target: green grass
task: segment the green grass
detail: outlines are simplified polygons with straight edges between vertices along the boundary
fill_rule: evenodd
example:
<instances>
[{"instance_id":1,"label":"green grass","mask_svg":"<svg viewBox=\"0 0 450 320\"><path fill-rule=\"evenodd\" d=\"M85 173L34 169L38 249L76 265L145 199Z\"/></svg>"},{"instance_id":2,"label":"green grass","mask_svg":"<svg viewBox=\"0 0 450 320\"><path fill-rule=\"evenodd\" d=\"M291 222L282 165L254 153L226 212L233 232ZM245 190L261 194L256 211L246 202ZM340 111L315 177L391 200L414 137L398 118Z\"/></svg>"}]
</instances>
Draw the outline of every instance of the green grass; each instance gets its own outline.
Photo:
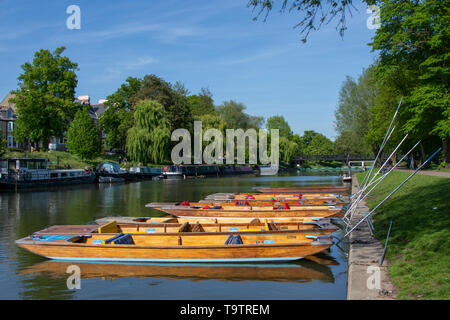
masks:
<instances>
[{"instance_id":1,"label":"green grass","mask_svg":"<svg viewBox=\"0 0 450 320\"><path fill-rule=\"evenodd\" d=\"M56 151L54 152L13 152L8 152L2 156L6 158L11 157L43 158L49 158L49 169L60 168L83 169L87 166L94 167L99 163L105 161L118 161L118 155L100 155L94 159L88 161L81 159L75 155L65 152Z\"/></svg>"},{"instance_id":2,"label":"green grass","mask_svg":"<svg viewBox=\"0 0 450 320\"><path fill-rule=\"evenodd\" d=\"M390 263L389 272L393 282L399 289L399 299L450 299L450 179L417 174L404 185L376 211L374 217L375 237L384 244L391 219L393 223L386 256ZM367 197L367 205L372 209L382 200L405 179L409 176L409 173L401 172L393 172ZM359 182L363 179L366 172L357 175Z\"/></svg>"},{"instance_id":3,"label":"green grass","mask_svg":"<svg viewBox=\"0 0 450 320\"><path fill-rule=\"evenodd\" d=\"M436 164L431 164L429 168L425 169L428 170L434 170L444 172L450 172L450 168L448 168L442 167Z\"/></svg>"}]
</instances>

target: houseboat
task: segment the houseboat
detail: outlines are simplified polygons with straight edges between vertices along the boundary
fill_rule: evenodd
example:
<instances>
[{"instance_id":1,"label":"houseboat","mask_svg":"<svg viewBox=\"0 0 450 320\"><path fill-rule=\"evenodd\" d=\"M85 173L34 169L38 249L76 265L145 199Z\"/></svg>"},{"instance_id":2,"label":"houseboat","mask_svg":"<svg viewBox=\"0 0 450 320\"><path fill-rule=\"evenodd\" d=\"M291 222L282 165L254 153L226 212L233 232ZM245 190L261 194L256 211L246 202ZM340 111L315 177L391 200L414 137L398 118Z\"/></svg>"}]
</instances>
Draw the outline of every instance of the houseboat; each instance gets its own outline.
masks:
<instances>
[{"instance_id":1,"label":"houseboat","mask_svg":"<svg viewBox=\"0 0 450 320\"><path fill-rule=\"evenodd\" d=\"M70 169L52 170L48 169L48 159L44 158L6 158L4 159L0 159L0 188L4 190L12 190L32 188L65 185L88 183L93 183L95 179L95 173L88 169Z\"/></svg>"},{"instance_id":2,"label":"houseboat","mask_svg":"<svg viewBox=\"0 0 450 320\"><path fill-rule=\"evenodd\" d=\"M176 178L184 178L192 176L198 176L219 175L219 167L216 165L173 165L167 166L162 168L162 173L163 177L167 179Z\"/></svg>"},{"instance_id":3,"label":"houseboat","mask_svg":"<svg viewBox=\"0 0 450 320\"><path fill-rule=\"evenodd\" d=\"M127 170L120 168L120 164L113 162L102 162L96 166L96 172L97 178L96 180L100 183L123 182L130 179L129 175Z\"/></svg>"}]
</instances>

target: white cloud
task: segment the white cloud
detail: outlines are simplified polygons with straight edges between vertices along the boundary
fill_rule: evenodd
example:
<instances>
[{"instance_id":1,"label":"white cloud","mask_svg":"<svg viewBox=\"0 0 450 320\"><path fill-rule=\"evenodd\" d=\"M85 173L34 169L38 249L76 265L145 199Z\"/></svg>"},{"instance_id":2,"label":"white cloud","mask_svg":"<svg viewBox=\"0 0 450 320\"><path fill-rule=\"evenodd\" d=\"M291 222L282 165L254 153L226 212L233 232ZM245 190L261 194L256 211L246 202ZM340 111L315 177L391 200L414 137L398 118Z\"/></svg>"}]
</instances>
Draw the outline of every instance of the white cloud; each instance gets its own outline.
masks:
<instances>
[{"instance_id":1,"label":"white cloud","mask_svg":"<svg viewBox=\"0 0 450 320\"><path fill-rule=\"evenodd\" d=\"M224 60L218 63L225 65L231 65L247 63L259 60L270 58L284 53L288 51L291 48L286 47L284 48L276 48L264 50L251 55L244 56L242 57Z\"/></svg>"}]
</instances>

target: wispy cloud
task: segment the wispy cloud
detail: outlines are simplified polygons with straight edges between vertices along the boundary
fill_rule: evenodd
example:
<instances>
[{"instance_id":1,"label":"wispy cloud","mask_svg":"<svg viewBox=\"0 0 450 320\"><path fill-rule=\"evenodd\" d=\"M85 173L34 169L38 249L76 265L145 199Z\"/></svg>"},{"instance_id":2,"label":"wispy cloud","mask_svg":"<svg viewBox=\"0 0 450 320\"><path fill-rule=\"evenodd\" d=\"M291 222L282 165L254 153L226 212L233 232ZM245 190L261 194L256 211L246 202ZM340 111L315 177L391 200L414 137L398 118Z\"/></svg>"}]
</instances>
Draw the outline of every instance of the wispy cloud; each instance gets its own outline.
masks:
<instances>
[{"instance_id":1,"label":"wispy cloud","mask_svg":"<svg viewBox=\"0 0 450 320\"><path fill-rule=\"evenodd\" d=\"M124 24L112 27L107 29L95 31L84 31L82 28L79 33L74 36L67 37L67 41L72 42L84 43L89 42L97 42L110 40L116 38L123 38L135 35L142 35L159 38L163 41L171 42L180 38L184 37L201 35L205 32L200 28L189 26L174 26L163 23L153 24L142 24L132 23L130 24Z\"/></svg>"},{"instance_id":2,"label":"wispy cloud","mask_svg":"<svg viewBox=\"0 0 450 320\"><path fill-rule=\"evenodd\" d=\"M126 61L122 61L108 66L102 73L96 74L93 80L96 81L102 81L111 80L119 78L123 78L125 76L129 75L129 72L141 69L153 64L158 64L159 60L151 56L145 56L129 59Z\"/></svg>"},{"instance_id":3,"label":"wispy cloud","mask_svg":"<svg viewBox=\"0 0 450 320\"><path fill-rule=\"evenodd\" d=\"M286 47L284 48L277 48L264 50L253 54L241 57L224 60L220 61L219 64L226 65L232 65L248 63L256 61L270 58L284 53L290 50L290 48Z\"/></svg>"},{"instance_id":4,"label":"wispy cloud","mask_svg":"<svg viewBox=\"0 0 450 320\"><path fill-rule=\"evenodd\" d=\"M123 63L121 65L123 69L130 70L138 69L145 66L150 64L154 64L158 62L158 58L157 60L156 58L149 56L145 57L140 57L134 60Z\"/></svg>"}]
</instances>

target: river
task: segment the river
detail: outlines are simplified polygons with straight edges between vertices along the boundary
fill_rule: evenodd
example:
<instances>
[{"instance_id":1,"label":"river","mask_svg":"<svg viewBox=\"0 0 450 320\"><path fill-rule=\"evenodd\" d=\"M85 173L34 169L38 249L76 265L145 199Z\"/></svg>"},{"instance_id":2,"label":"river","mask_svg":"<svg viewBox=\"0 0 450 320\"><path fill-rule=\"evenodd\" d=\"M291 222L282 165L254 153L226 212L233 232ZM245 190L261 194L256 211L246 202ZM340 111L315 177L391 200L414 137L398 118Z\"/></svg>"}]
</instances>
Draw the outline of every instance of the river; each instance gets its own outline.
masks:
<instances>
[{"instance_id":1,"label":"river","mask_svg":"<svg viewBox=\"0 0 450 320\"><path fill-rule=\"evenodd\" d=\"M51 225L64 224L85 224L106 216L157 216L162 214L153 209L145 208L145 204L151 202L199 200L212 193L221 192L254 192L253 187L264 186L325 185L342 185L341 176L320 175L281 174L277 176L248 176L177 180L146 181L126 184L85 185L29 192L9 193L0 193L0 299L200 299L346 299L347 259L344 253L334 245L329 252L293 263L267 264L118 264L76 263L81 271L80 289L67 289L67 279L71 274L65 272L72 263L64 262L53 262L30 253L16 246L14 241ZM334 235L338 237L343 233L338 230Z\"/></svg>"}]
</instances>

